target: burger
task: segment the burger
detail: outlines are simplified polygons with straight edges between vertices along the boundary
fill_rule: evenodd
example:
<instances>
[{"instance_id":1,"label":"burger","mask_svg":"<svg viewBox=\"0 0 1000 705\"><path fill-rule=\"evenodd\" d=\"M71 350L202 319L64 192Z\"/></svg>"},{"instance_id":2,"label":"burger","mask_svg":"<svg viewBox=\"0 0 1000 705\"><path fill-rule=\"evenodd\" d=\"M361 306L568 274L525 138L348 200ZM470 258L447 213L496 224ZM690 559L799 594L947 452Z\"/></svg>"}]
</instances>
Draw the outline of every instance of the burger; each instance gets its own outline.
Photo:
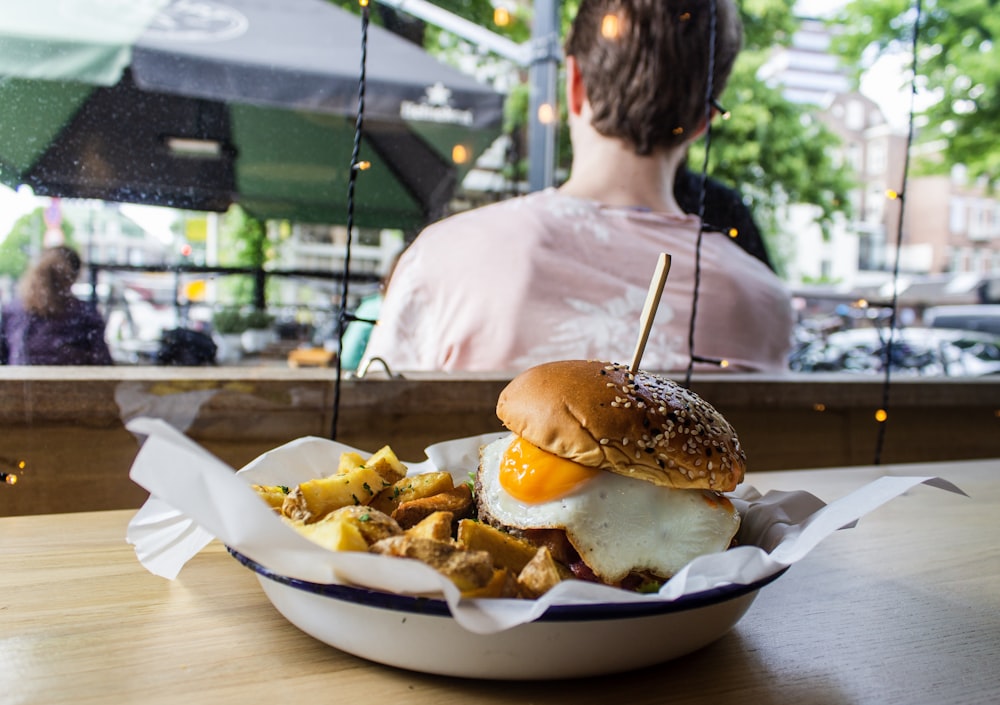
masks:
<instances>
[{"instance_id":1,"label":"burger","mask_svg":"<svg viewBox=\"0 0 1000 705\"><path fill-rule=\"evenodd\" d=\"M732 427L705 399L668 379L642 370L633 374L626 365L596 361L572 360L542 364L519 374L501 391L496 414L511 434L482 447L475 484L478 519L548 549L575 577L632 589L662 584L695 557L729 548L740 525L740 515L723 493L735 489L745 476L746 456Z\"/></svg>"}]
</instances>

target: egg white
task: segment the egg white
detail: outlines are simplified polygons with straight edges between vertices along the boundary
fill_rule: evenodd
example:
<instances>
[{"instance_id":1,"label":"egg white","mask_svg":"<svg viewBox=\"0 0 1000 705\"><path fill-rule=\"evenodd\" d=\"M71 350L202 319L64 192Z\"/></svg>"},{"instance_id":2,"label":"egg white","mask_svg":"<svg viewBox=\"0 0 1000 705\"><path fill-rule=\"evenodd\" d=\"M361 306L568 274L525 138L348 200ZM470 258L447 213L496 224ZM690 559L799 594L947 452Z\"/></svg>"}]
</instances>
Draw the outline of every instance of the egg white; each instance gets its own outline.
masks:
<instances>
[{"instance_id":1,"label":"egg white","mask_svg":"<svg viewBox=\"0 0 1000 705\"><path fill-rule=\"evenodd\" d=\"M491 443L483 449L479 499L493 517L507 526L519 528L558 528L563 530L586 564L604 581L617 582L633 571L648 571L665 578L673 575L696 556L726 550L741 524L739 514L728 500L722 500L713 493L700 490L682 490L655 486L648 482L604 471L563 497L540 503L525 503L509 495L500 484L499 475L502 455L515 438L514 434Z\"/></svg>"}]
</instances>

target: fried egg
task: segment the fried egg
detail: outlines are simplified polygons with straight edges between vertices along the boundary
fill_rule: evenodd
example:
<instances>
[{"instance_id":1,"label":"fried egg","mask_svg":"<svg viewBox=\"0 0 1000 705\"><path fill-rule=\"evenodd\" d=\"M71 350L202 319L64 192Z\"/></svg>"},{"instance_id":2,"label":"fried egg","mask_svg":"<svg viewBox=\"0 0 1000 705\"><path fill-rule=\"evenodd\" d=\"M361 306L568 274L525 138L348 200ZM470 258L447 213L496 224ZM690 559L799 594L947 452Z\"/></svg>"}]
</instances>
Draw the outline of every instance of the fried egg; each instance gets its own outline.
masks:
<instances>
[{"instance_id":1,"label":"fried egg","mask_svg":"<svg viewBox=\"0 0 1000 705\"><path fill-rule=\"evenodd\" d=\"M512 434L483 448L478 501L499 523L516 528L562 528L582 559L598 577L609 583L616 583L633 571L646 571L667 579L699 555L726 550L740 526L740 516L728 499L713 491L672 489L605 471L585 467L545 452Z\"/></svg>"}]
</instances>

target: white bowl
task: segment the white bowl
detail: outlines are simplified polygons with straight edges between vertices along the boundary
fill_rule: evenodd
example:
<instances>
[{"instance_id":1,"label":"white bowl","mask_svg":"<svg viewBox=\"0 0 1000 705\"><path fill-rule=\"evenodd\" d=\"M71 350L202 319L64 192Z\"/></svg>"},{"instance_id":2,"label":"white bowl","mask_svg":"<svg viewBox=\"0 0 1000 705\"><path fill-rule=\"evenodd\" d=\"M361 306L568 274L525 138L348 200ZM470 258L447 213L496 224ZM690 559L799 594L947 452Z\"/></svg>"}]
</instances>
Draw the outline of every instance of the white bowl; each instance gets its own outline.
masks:
<instances>
[{"instance_id":1,"label":"white bowl","mask_svg":"<svg viewBox=\"0 0 1000 705\"><path fill-rule=\"evenodd\" d=\"M486 636L467 631L451 617L446 601L388 593L350 586L313 583L278 575L231 548L233 557L255 572L264 591L277 610L297 628L330 646L372 661L421 672L471 678L518 680L558 679L616 673L657 664L692 652L720 638L737 623L753 602L759 589L779 577L783 569L751 585L732 585L682 597L674 601L609 604L554 605L538 620Z\"/></svg>"}]
</instances>

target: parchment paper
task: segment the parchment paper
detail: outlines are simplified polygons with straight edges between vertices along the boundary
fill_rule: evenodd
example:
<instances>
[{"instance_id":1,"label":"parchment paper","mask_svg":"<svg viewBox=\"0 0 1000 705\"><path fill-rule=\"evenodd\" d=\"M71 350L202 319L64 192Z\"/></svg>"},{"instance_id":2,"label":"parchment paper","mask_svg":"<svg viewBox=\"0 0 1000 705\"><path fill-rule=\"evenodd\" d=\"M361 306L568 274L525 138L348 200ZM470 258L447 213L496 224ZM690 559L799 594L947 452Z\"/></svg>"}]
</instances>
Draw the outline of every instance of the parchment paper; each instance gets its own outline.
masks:
<instances>
[{"instance_id":1,"label":"parchment paper","mask_svg":"<svg viewBox=\"0 0 1000 705\"><path fill-rule=\"evenodd\" d=\"M404 559L356 552L332 552L312 542L284 523L252 490L250 484L281 484L289 486L334 472L342 451L368 452L322 438L303 437L263 454L237 472L162 420L138 417L127 424L130 431L146 437L129 475L152 495L128 525L127 541L134 546L138 559L150 572L173 580L186 562L215 538L277 574L313 582L347 584L400 593L438 597L446 600L456 621L470 631L487 635L539 618L550 605L668 600L729 584L753 584L804 558L822 539L839 529L853 526L858 519L920 483L964 495L960 489L939 477L882 477L828 505L807 492L770 492L762 496L751 486L742 486L730 495L742 517L738 547L694 559L654 595L643 595L601 585L574 580L561 583L538 600L481 599L464 601L452 582L423 563ZM450 472L462 483L477 467L480 446L506 434L500 433L448 441L426 448L427 459L408 465L410 475L437 469Z\"/></svg>"}]
</instances>

